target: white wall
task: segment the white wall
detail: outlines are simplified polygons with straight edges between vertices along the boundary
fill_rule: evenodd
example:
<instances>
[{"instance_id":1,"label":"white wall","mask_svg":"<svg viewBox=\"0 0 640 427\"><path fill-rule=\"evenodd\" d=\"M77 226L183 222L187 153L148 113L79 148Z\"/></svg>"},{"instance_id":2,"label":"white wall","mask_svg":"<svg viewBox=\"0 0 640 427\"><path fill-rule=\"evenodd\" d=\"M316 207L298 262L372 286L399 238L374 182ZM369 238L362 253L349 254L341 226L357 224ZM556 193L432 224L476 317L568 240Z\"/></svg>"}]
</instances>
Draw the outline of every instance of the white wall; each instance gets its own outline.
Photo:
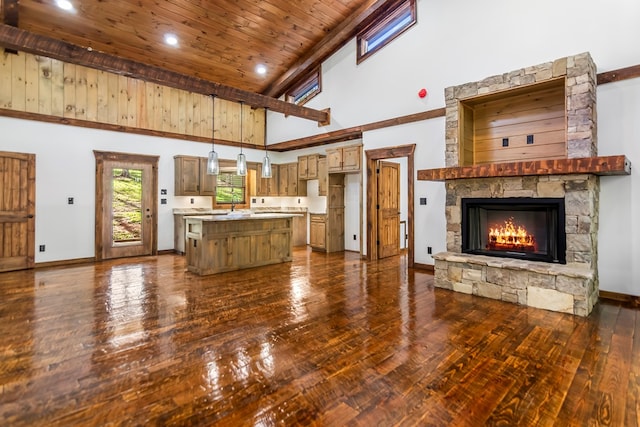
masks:
<instances>
[{"instance_id":1,"label":"white wall","mask_svg":"<svg viewBox=\"0 0 640 427\"><path fill-rule=\"evenodd\" d=\"M356 64L355 39L322 64L322 92L307 104L314 109L331 108L331 125L320 128L313 122L271 113L269 119L269 142L278 142L443 107L445 88L584 52L590 52L600 72L640 64L640 44L632 41L640 39L640 3L636 0L613 0L605 4L596 0L540 0L533 3L522 0L488 0L480 2L465 0L417 0L418 24L361 64ZM640 228L633 223L639 212L640 197L638 177L632 173L632 177L602 177L599 257L600 289L640 296L640 266L632 261L640 259ZM626 154L632 162L640 159L638 150L640 95L640 81L636 80L604 85L598 89L599 154ZM444 117L423 122L367 132L363 137L364 150L412 143L416 143L415 170L444 167ZM415 181L415 262L433 264L433 259L425 251L431 245L434 253L445 250L444 184L435 182ZM422 87L430 93L422 100L416 95ZM418 205L419 197L428 197L427 207ZM619 242L617 236L625 236L626 243Z\"/></svg>"},{"instance_id":2,"label":"white wall","mask_svg":"<svg viewBox=\"0 0 640 427\"><path fill-rule=\"evenodd\" d=\"M36 246L35 263L83 258L94 256L95 199L95 161L93 150L118 152L160 156L158 168L158 179L159 189L167 189L167 205L158 205L158 250L173 249L173 208L188 207L211 207L211 197L194 197L194 204L190 203L191 197L174 197L174 156L179 154L205 157L210 149L210 144L106 131L0 117L0 151L10 151L36 154L36 223L35 242ZM238 152L238 148L216 145L220 158L234 159ZM244 148L248 161L261 161L264 154L258 150ZM69 196L74 198L74 205L66 204ZM45 245L45 252L37 252L39 245ZM271 155L275 162L279 161L277 152ZM158 200L165 197L158 195Z\"/></svg>"}]
</instances>

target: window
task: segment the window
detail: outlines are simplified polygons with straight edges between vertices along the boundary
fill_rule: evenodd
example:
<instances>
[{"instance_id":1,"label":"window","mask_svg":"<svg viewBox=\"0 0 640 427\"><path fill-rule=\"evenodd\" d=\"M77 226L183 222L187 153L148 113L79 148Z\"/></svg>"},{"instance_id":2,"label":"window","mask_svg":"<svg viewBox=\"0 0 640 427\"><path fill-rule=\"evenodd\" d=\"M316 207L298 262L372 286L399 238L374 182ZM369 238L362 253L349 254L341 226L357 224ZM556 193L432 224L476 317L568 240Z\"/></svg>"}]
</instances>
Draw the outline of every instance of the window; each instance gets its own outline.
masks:
<instances>
[{"instance_id":1,"label":"window","mask_svg":"<svg viewBox=\"0 0 640 427\"><path fill-rule=\"evenodd\" d=\"M380 49L413 25L416 21L416 11L415 0L403 0L393 9L383 16L379 17L358 34L357 39L357 63L359 63Z\"/></svg>"},{"instance_id":2,"label":"window","mask_svg":"<svg viewBox=\"0 0 640 427\"><path fill-rule=\"evenodd\" d=\"M216 204L231 204L232 202L235 204L245 204L245 177L229 173L221 173L217 176L216 191Z\"/></svg>"},{"instance_id":3,"label":"window","mask_svg":"<svg viewBox=\"0 0 640 427\"><path fill-rule=\"evenodd\" d=\"M286 100L297 105L302 105L321 92L320 68L317 68L310 74L289 90L286 95Z\"/></svg>"}]
</instances>

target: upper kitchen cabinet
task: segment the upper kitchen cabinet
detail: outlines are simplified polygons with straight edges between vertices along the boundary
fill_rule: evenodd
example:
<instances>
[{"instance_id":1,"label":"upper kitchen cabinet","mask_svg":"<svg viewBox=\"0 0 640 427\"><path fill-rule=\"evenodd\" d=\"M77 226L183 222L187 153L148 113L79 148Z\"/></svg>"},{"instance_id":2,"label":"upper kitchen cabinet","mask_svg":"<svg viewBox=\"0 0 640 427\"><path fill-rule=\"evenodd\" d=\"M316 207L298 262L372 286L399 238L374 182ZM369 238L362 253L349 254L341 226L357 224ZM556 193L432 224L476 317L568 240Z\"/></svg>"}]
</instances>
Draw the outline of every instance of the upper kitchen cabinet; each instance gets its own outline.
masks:
<instances>
[{"instance_id":1,"label":"upper kitchen cabinet","mask_svg":"<svg viewBox=\"0 0 640 427\"><path fill-rule=\"evenodd\" d=\"M299 180L298 173L298 163L288 163L279 165L279 196L307 196L306 187L306 182Z\"/></svg>"},{"instance_id":2,"label":"upper kitchen cabinet","mask_svg":"<svg viewBox=\"0 0 640 427\"><path fill-rule=\"evenodd\" d=\"M318 159L318 196L327 196L328 190L328 177L327 160L326 156Z\"/></svg>"},{"instance_id":3,"label":"upper kitchen cabinet","mask_svg":"<svg viewBox=\"0 0 640 427\"><path fill-rule=\"evenodd\" d=\"M328 173L343 173L356 172L360 171L360 165L362 153L362 145L356 145L354 146L350 146L327 149L327 153Z\"/></svg>"},{"instance_id":4,"label":"upper kitchen cabinet","mask_svg":"<svg viewBox=\"0 0 640 427\"><path fill-rule=\"evenodd\" d=\"M311 155L301 156L298 157L298 175L299 179L308 180L319 179L318 170L318 163L320 159L325 157L318 154L309 154Z\"/></svg>"},{"instance_id":5,"label":"upper kitchen cabinet","mask_svg":"<svg viewBox=\"0 0 640 427\"><path fill-rule=\"evenodd\" d=\"M216 191L216 176L206 174L206 167L207 159L198 157L186 156L174 156L175 165L174 176L174 196L214 196Z\"/></svg>"},{"instance_id":6,"label":"upper kitchen cabinet","mask_svg":"<svg viewBox=\"0 0 640 427\"><path fill-rule=\"evenodd\" d=\"M272 178L262 178L262 164L258 163L256 166L256 195L264 197L279 196L279 173L280 169L278 165L272 164Z\"/></svg>"}]
</instances>

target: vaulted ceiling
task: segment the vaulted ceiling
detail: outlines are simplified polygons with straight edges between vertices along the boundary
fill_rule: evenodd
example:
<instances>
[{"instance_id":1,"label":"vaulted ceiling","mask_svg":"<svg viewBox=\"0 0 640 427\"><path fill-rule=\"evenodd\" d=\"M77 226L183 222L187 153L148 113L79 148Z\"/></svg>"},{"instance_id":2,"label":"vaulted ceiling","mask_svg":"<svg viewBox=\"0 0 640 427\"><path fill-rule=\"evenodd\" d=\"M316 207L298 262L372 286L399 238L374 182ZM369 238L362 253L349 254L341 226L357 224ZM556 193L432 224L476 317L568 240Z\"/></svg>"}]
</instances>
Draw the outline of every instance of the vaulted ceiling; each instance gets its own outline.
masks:
<instances>
[{"instance_id":1,"label":"vaulted ceiling","mask_svg":"<svg viewBox=\"0 0 640 427\"><path fill-rule=\"evenodd\" d=\"M159 68L174 73L270 97L278 97L303 73L315 67L355 35L356 31L374 17L384 12L394 1L376 0L70 0L74 10L66 11L56 6L56 0L2 0L3 30L16 27L21 33L6 33L0 41L0 46L15 48L32 48L37 44L31 39L24 39L25 34L68 43L57 50L70 51L68 45L73 45L91 52L99 53ZM178 40L176 47L166 44L163 37L168 33L174 34ZM260 64L267 69L263 76L255 71ZM19 36L23 38L22 47L15 39Z\"/></svg>"}]
</instances>

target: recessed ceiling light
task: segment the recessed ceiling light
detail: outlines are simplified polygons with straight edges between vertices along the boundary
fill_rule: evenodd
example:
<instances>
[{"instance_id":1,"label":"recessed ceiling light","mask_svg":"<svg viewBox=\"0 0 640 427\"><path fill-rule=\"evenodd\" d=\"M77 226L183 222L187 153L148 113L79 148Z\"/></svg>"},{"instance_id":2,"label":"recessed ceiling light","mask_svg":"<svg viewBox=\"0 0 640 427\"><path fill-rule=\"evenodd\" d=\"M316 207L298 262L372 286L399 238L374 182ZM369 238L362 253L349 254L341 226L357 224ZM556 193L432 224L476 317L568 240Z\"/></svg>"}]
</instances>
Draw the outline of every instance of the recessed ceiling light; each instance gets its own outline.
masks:
<instances>
[{"instance_id":1,"label":"recessed ceiling light","mask_svg":"<svg viewBox=\"0 0 640 427\"><path fill-rule=\"evenodd\" d=\"M267 71L266 66L262 64L260 64L256 66L256 72L261 75L265 75Z\"/></svg>"},{"instance_id":2,"label":"recessed ceiling light","mask_svg":"<svg viewBox=\"0 0 640 427\"><path fill-rule=\"evenodd\" d=\"M60 8L64 10L70 11L74 9L73 4L68 0L56 0L56 5Z\"/></svg>"},{"instance_id":3,"label":"recessed ceiling light","mask_svg":"<svg viewBox=\"0 0 640 427\"><path fill-rule=\"evenodd\" d=\"M176 35L169 33L168 33L164 35L165 44L166 42L168 45L175 46L178 44L178 39Z\"/></svg>"}]
</instances>

